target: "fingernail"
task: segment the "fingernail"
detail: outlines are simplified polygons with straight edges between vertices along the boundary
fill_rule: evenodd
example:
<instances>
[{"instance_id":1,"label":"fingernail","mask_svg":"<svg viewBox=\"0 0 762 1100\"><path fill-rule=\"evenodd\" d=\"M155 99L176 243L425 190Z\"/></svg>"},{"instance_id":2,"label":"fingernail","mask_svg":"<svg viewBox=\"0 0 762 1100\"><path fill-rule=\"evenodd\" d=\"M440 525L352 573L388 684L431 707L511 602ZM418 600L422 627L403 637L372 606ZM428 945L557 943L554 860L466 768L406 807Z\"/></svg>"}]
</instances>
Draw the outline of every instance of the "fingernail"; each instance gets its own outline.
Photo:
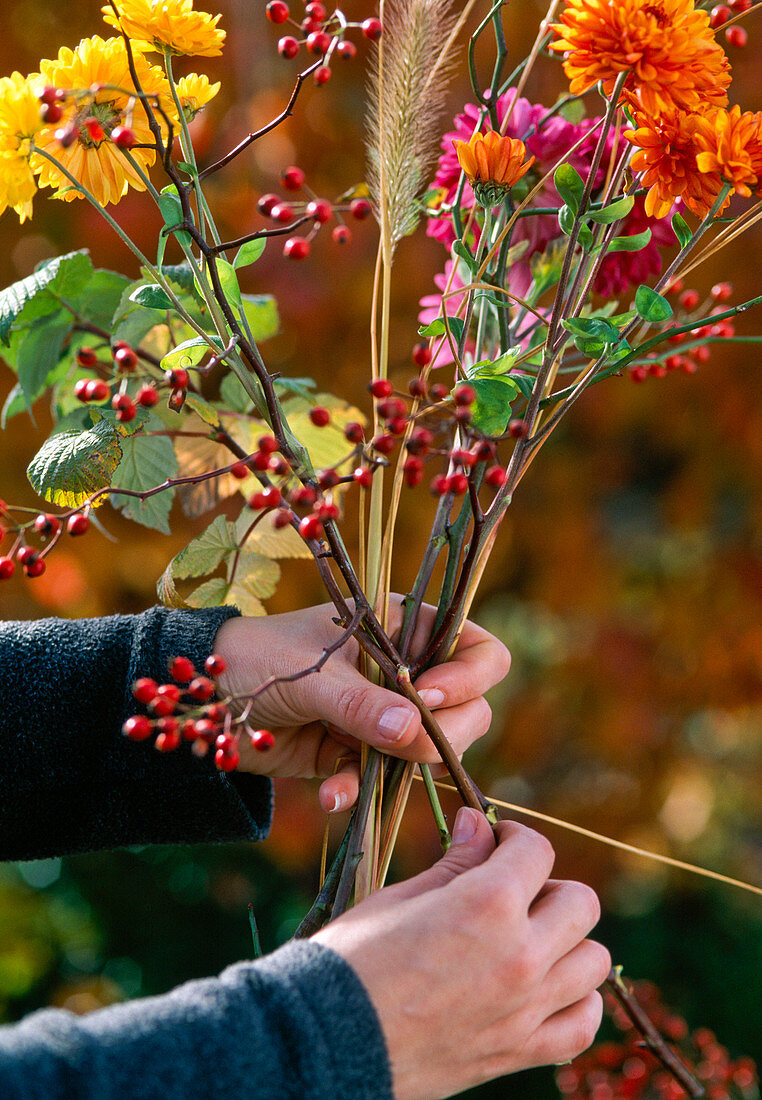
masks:
<instances>
[{"instance_id":1,"label":"fingernail","mask_svg":"<svg viewBox=\"0 0 762 1100\"><path fill-rule=\"evenodd\" d=\"M347 803L347 798L346 793L340 792L335 794L334 799L334 804L328 813L335 813L343 809Z\"/></svg>"},{"instance_id":2,"label":"fingernail","mask_svg":"<svg viewBox=\"0 0 762 1100\"><path fill-rule=\"evenodd\" d=\"M391 706L384 711L378 723L379 732L387 741L396 742L401 738L413 720L414 712L406 707L396 706Z\"/></svg>"},{"instance_id":3,"label":"fingernail","mask_svg":"<svg viewBox=\"0 0 762 1100\"><path fill-rule=\"evenodd\" d=\"M433 689L424 689L419 692L419 697L426 706L430 708L434 708L441 705L445 699L444 693L439 689L431 688Z\"/></svg>"},{"instance_id":4,"label":"fingernail","mask_svg":"<svg viewBox=\"0 0 762 1100\"><path fill-rule=\"evenodd\" d=\"M452 831L452 842L456 844L460 844L468 842L475 834L477 826L477 816L474 809L463 807L458 811Z\"/></svg>"}]
</instances>

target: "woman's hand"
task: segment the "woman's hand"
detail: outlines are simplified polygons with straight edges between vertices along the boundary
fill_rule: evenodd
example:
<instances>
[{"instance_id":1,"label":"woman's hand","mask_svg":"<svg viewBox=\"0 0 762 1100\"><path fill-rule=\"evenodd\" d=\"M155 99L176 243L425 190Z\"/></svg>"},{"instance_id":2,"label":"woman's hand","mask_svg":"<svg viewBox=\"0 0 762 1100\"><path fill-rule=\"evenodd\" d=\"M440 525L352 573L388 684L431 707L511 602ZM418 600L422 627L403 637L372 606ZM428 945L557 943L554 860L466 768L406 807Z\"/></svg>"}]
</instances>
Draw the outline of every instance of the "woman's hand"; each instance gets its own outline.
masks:
<instances>
[{"instance_id":1,"label":"woman's hand","mask_svg":"<svg viewBox=\"0 0 762 1100\"><path fill-rule=\"evenodd\" d=\"M417 762L438 763L440 758L422 727L417 709L400 695L371 683L358 671L359 647L353 638L328 658L320 670L290 682L275 684L256 699L249 724L270 729L277 741L267 753L256 752L242 737L240 769L271 776L328 777L320 788L320 803L328 813L353 805L358 793L358 760L361 741L393 755ZM214 650L226 661L226 672L218 678L218 694L244 695L255 691L267 678L292 675L318 662L324 650L341 635L332 604L260 618L227 619L217 634ZM437 721L459 755L490 728L491 711L482 694L506 676L511 658L505 646L482 628L467 622L452 660L422 673L414 685L428 707L437 712ZM413 653L424 646L434 621L435 608L423 605L413 643ZM389 613L392 638L402 624L401 599L395 596Z\"/></svg>"}]
</instances>

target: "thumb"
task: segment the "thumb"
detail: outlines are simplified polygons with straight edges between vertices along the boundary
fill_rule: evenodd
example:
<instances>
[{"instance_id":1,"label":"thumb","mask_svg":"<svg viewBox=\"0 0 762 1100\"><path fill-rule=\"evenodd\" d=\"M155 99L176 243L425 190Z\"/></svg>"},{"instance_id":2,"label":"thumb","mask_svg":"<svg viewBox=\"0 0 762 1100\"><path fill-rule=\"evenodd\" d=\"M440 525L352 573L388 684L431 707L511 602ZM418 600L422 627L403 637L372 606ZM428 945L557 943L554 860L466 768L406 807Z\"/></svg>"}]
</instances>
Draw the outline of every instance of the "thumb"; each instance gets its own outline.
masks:
<instances>
[{"instance_id":1,"label":"thumb","mask_svg":"<svg viewBox=\"0 0 762 1100\"><path fill-rule=\"evenodd\" d=\"M455 878L485 862L495 849L495 838L491 827L485 816L472 808L462 807L456 817L452 833L452 843L446 854L432 867L411 879L388 888L385 893L394 892L394 901L404 900L447 885Z\"/></svg>"},{"instance_id":2,"label":"thumb","mask_svg":"<svg viewBox=\"0 0 762 1100\"><path fill-rule=\"evenodd\" d=\"M305 682L303 691L312 693L312 707L320 720L368 744L393 754L413 741L422 731L419 712L413 704L395 692L374 684L353 668L344 668L325 678L313 677L310 683Z\"/></svg>"}]
</instances>

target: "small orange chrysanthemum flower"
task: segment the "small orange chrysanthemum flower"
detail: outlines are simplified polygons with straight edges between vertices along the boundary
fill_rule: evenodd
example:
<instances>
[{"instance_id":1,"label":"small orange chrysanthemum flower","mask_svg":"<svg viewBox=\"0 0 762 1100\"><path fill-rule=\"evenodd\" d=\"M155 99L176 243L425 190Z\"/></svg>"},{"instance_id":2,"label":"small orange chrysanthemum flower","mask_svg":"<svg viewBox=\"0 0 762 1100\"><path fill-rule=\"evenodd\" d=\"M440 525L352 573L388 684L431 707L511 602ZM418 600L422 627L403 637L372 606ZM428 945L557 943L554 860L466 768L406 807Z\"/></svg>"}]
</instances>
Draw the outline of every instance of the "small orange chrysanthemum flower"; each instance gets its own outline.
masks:
<instances>
[{"instance_id":1,"label":"small orange chrysanthemum flower","mask_svg":"<svg viewBox=\"0 0 762 1100\"><path fill-rule=\"evenodd\" d=\"M625 137L641 150L632 157L631 166L634 171L642 173L641 184L649 188L645 201L647 215L661 218L668 215L676 199L681 199L692 212L701 218L708 213L722 187L720 172L700 170L697 163L698 149L696 135L701 120L698 114L685 112L673 107L660 117L637 116L638 129L625 131Z\"/></svg>"},{"instance_id":2,"label":"small orange chrysanthemum flower","mask_svg":"<svg viewBox=\"0 0 762 1100\"><path fill-rule=\"evenodd\" d=\"M702 117L698 120L695 137L698 152L697 165L701 172L719 174L723 181L733 185L735 192L746 197L751 196L751 187L757 183L762 163L762 132L759 113L743 112L737 104L728 111L718 110L709 118Z\"/></svg>"},{"instance_id":3,"label":"small orange chrysanthemum flower","mask_svg":"<svg viewBox=\"0 0 762 1100\"><path fill-rule=\"evenodd\" d=\"M526 160L527 151L523 141L502 135L495 130L485 133L475 132L468 142L454 140L453 145L459 162L473 188L478 201L488 207L496 205L504 196L525 174L536 160L534 156Z\"/></svg>"},{"instance_id":4,"label":"small orange chrysanthemum flower","mask_svg":"<svg viewBox=\"0 0 762 1100\"><path fill-rule=\"evenodd\" d=\"M726 105L730 66L709 25L709 15L704 11L696 11L692 0L566 0L566 9L552 28L558 38L549 48L564 54L564 69L571 82L571 93L580 94L601 80L605 92L610 95L619 74L629 72L624 92L635 107L651 114L660 113L674 104L687 110Z\"/></svg>"}]
</instances>

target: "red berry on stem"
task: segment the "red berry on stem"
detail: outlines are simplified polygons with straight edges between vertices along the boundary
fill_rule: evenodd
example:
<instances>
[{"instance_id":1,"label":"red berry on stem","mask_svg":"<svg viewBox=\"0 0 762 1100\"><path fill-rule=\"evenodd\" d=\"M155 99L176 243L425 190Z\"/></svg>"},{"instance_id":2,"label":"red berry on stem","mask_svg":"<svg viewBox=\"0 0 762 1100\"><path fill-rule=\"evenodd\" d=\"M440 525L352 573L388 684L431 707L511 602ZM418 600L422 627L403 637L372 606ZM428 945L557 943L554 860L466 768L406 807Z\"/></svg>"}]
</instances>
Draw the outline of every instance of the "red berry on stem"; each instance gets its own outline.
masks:
<instances>
[{"instance_id":1,"label":"red berry on stem","mask_svg":"<svg viewBox=\"0 0 762 1100\"><path fill-rule=\"evenodd\" d=\"M172 368L166 372L165 377L170 385L177 388L187 389L190 381L188 371L182 368Z\"/></svg>"},{"instance_id":2,"label":"red berry on stem","mask_svg":"<svg viewBox=\"0 0 762 1100\"><path fill-rule=\"evenodd\" d=\"M146 704L152 701L155 696L158 689L158 685L156 681L150 678L144 677L135 681L132 688L132 695L139 701Z\"/></svg>"},{"instance_id":3,"label":"red berry on stem","mask_svg":"<svg viewBox=\"0 0 762 1100\"><path fill-rule=\"evenodd\" d=\"M370 216L372 209L370 202L364 198L355 198L350 203L350 213L356 220L364 220Z\"/></svg>"},{"instance_id":4,"label":"red berry on stem","mask_svg":"<svg viewBox=\"0 0 762 1100\"><path fill-rule=\"evenodd\" d=\"M445 474L436 474L432 480L430 486L432 492L436 495L444 495L449 492L451 488L450 484L450 480Z\"/></svg>"},{"instance_id":5,"label":"red berry on stem","mask_svg":"<svg viewBox=\"0 0 762 1100\"><path fill-rule=\"evenodd\" d=\"M312 423L319 427L324 427L329 424L331 418L328 409L322 406L315 406L310 410L309 417Z\"/></svg>"},{"instance_id":6,"label":"red berry on stem","mask_svg":"<svg viewBox=\"0 0 762 1100\"><path fill-rule=\"evenodd\" d=\"M373 397L377 399L383 399L389 397L393 392L393 387L391 382L387 379L382 378L378 378L371 381L368 388Z\"/></svg>"},{"instance_id":7,"label":"red berry on stem","mask_svg":"<svg viewBox=\"0 0 762 1100\"><path fill-rule=\"evenodd\" d=\"M304 213L313 218L318 223L323 224L331 218L333 211L332 205L325 200L320 199L309 202Z\"/></svg>"},{"instance_id":8,"label":"red berry on stem","mask_svg":"<svg viewBox=\"0 0 762 1100\"><path fill-rule=\"evenodd\" d=\"M272 748L275 743L274 735L269 730L263 729L250 732L250 739L253 747L258 751L266 751Z\"/></svg>"},{"instance_id":9,"label":"red berry on stem","mask_svg":"<svg viewBox=\"0 0 762 1100\"><path fill-rule=\"evenodd\" d=\"M4 580L9 578L15 573L15 563L11 557L4 556L0 558L0 580Z\"/></svg>"},{"instance_id":10,"label":"red berry on stem","mask_svg":"<svg viewBox=\"0 0 762 1100\"><path fill-rule=\"evenodd\" d=\"M431 399L436 402L446 399L449 395L449 391L446 385L442 383L435 383L431 386L430 393Z\"/></svg>"},{"instance_id":11,"label":"red berry on stem","mask_svg":"<svg viewBox=\"0 0 762 1100\"><path fill-rule=\"evenodd\" d=\"M344 434L348 441L357 444L361 443L364 438L364 431L362 425L357 422L350 422L345 427Z\"/></svg>"},{"instance_id":12,"label":"red berry on stem","mask_svg":"<svg viewBox=\"0 0 762 1100\"><path fill-rule=\"evenodd\" d=\"M67 524L67 531L70 536L79 536L83 535L88 531L90 523L89 519L84 513L77 513L69 517Z\"/></svg>"},{"instance_id":13,"label":"red berry on stem","mask_svg":"<svg viewBox=\"0 0 762 1100\"><path fill-rule=\"evenodd\" d=\"M422 459L412 454L404 463L403 470L406 483L409 487L415 487L420 483L423 477L424 465Z\"/></svg>"},{"instance_id":14,"label":"red berry on stem","mask_svg":"<svg viewBox=\"0 0 762 1100\"><path fill-rule=\"evenodd\" d=\"M281 172L281 179L284 187L288 190L295 191L301 189L305 181L305 174L303 170L296 166L289 166Z\"/></svg>"},{"instance_id":15,"label":"red berry on stem","mask_svg":"<svg viewBox=\"0 0 762 1100\"><path fill-rule=\"evenodd\" d=\"M17 558L20 564L25 565L29 562L34 560L38 557L38 553L32 546L24 545L20 547L17 553Z\"/></svg>"},{"instance_id":16,"label":"red berry on stem","mask_svg":"<svg viewBox=\"0 0 762 1100\"><path fill-rule=\"evenodd\" d=\"M496 465L486 470L485 477L485 482L492 487L499 488L506 482L506 471L502 466Z\"/></svg>"},{"instance_id":17,"label":"red berry on stem","mask_svg":"<svg viewBox=\"0 0 762 1100\"><path fill-rule=\"evenodd\" d=\"M292 221L295 215L293 208L290 204L281 201L272 207L270 214L271 218L281 224L286 224Z\"/></svg>"},{"instance_id":18,"label":"red berry on stem","mask_svg":"<svg viewBox=\"0 0 762 1100\"><path fill-rule=\"evenodd\" d=\"M169 667L169 671L172 678L180 683L187 683L195 677L196 673L194 665L188 658L181 656L176 656L171 661Z\"/></svg>"},{"instance_id":19,"label":"red berry on stem","mask_svg":"<svg viewBox=\"0 0 762 1100\"><path fill-rule=\"evenodd\" d=\"M237 767L240 761L240 755L236 752L227 753L217 748L215 755L215 764L218 769L224 772L231 772Z\"/></svg>"},{"instance_id":20,"label":"red berry on stem","mask_svg":"<svg viewBox=\"0 0 762 1100\"><path fill-rule=\"evenodd\" d=\"M300 486L294 490L290 495L291 503L297 506L309 506L313 504L317 497L315 489L310 486Z\"/></svg>"},{"instance_id":21,"label":"red berry on stem","mask_svg":"<svg viewBox=\"0 0 762 1100\"><path fill-rule=\"evenodd\" d=\"M55 515L47 514L41 514L36 517L34 524L35 529L44 537L51 537L55 535L59 532L61 525L59 520Z\"/></svg>"},{"instance_id":22,"label":"red berry on stem","mask_svg":"<svg viewBox=\"0 0 762 1100\"><path fill-rule=\"evenodd\" d=\"M453 393L454 402L458 406L469 406L476 400L476 394L474 388L470 385L466 383L456 387Z\"/></svg>"},{"instance_id":23,"label":"red berry on stem","mask_svg":"<svg viewBox=\"0 0 762 1100\"><path fill-rule=\"evenodd\" d=\"M336 51L343 60L351 60L356 56L357 50L355 46L351 41L344 39L336 46Z\"/></svg>"},{"instance_id":24,"label":"red berry on stem","mask_svg":"<svg viewBox=\"0 0 762 1100\"><path fill-rule=\"evenodd\" d=\"M305 15L308 17L321 22L325 20L327 16L327 10L323 3L319 2L319 0L314 0L305 6Z\"/></svg>"},{"instance_id":25,"label":"red berry on stem","mask_svg":"<svg viewBox=\"0 0 762 1100\"><path fill-rule=\"evenodd\" d=\"M249 498L248 505L252 510L268 510L278 507L282 501L282 495L280 489L275 486L270 486L260 491L255 493Z\"/></svg>"},{"instance_id":26,"label":"red berry on stem","mask_svg":"<svg viewBox=\"0 0 762 1100\"><path fill-rule=\"evenodd\" d=\"M153 746L160 752L169 752L177 749L181 740L179 731L174 729L158 733Z\"/></svg>"},{"instance_id":27,"label":"red berry on stem","mask_svg":"<svg viewBox=\"0 0 762 1100\"><path fill-rule=\"evenodd\" d=\"M313 74L313 80L316 85L321 86L327 83L331 77L331 70L329 66L324 65L317 68Z\"/></svg>"},{"instance_id":28,"label":"red berry on stem","mask_svg":"<svg viewBox=\"0 0 762 1100\"><path fill-rule=\"evenodd\" d=\"M60 106L56 103L51 103L47 104L43 104L40 109L40 116L43 122L49 125L53 125L59 122L63 116L63 112Z\"/></svg>"},{"instance_id":29,"label":"red berry on stem","mask_svg":"<svg viewBox=\"0 0 762 1100\"><path fill-rule=\"evenodd\" d=\"M364 36L371 41L377 41L382 36L383 30L380 20L376 18L367 18L362 24L361 29Z\"/></svg>"},{"instance_id":30,"label":"red berry on stem","mask_svg":"<svg viewBox=\"0 0 762 1100\"><path fill-rule=\"evenodd\" d=\"M235 479L242 480L249 476L250 470L246 462L242 461L238 461L232 465L229 472Z\"/></svg>"},{"instance_id":31,"label":"red berry on stem","mask_svg":"<svg viewBox=\"0 0 762 1100\"><path fill-rule=\"evenodd\" d=\"M283 256L294 260L301 260L305 259L309 256L311 248L310 242L306 238L300 237L287 238L283 248Z\"/></svg>"},{"instance_id":32,"label":"red berry on stem","mask_svg":"<svg viewBox=\"0 0 762 1100\"><path fill-rule=\"evenodd\" d=\"M750 9L752 5L752 0L729 0L729 5L735 13L744 13Z\"/></svg>"},{"instance_id":33,"label":"red berry on stem","mask_svg":"<svg viewBox=\"0 0 762 1100\"><path fill-rule=\"evenodd\" d=\"M273 24L282 24L288 20L290 13L288 5L282 0L270 0L266 8L266 16Z\"/></svg>"},{"instance_id":34,"label":"red berry on stem","mask_svg":"<svg viewBox=\"0 0 762 1100\"><path fill-rule=\"evenodd\" d=\"M716 301L721 302L727 301L732 297L733 287L730 282L721 282L714 285L711 289L711 295Z\"/></svg>"},{"instance_id":35,"label":"red berry on stem","mask_svg":"<svg viewBox=\"0 0 762 1100\"><path fill-rule=\"evenodd\" d=\"M84 400L90 402L102 402L110 398L111 392L109 385L103 379L91 379L86 382L84 390Z\"/></svg>"},{"instance_id":36,"label":"red berry on stem","mask_svg":"<svg viewBox=\"0 0 762 1100\"><path fill-rule=\"evenodd\" d=\"M229 754L236 748L236 740L230 733L223 733L218 735L215 741L215 747L227 754Z\"/></svg>"},{"instance_id":37,"label":"red berry on stem","mask_svg":"<svg viewBox=\"0 0 762 1100\"><path fill-rule=\"evenodd\" d=\"M46 568L45 560L41 557L37 556L23 565L23 570L26 576L30 578L34 578L38 577L44 573Z\"/></svg>"},{"instance_id":38,"label":"red berry on stem","mask_svg":"<svg viewBox=\"0 0 762 1100\"><path fill-rule=\"evenodd\" d=\"M76 360L79 365L86 368L93 367L97 362L97 355L93 348L83 346L77 351Z\"/></svg>"},{"instance_id":39,"label":"red berry on stem","mask_svg":"<svg viewBox=\"0 0 762 1100\"><path fill-rule=\"evenodd\" d=\"M56 103L61 97L57 88L53 85L46 85L38 97L41 103L48 104Z\"/></svg>"},{"instance_id":40,"label":"red berry on stem","mask_svg":"<svg viewBox=\"0 0 762 1100\"><path fill-rule=\"evenodd\" d=\"M79 379L74 386L74 394L77 399L83 402L87 402L88 399L87 394L87 388L90 383L91 379Z\"/></svg>"},{"instance_id":41,"label":"red berry on stem","mask_svg":"<svg viewBox=\"0 0 762 1100\"><path fill-rule=\"evenodd\" d=\"M216 677L225 672L227 665L224 659L219 654L212 654L205 660L205 670L209 676Z\"/></svg>"},{"instance_id":42,"label":"red berry on stem","mask_svg":"<svg viewBox=\"0 0 762 1100\"><path fill-rule=\"evenodd\" d=\"M527 422L522 419L512 419L509 423L508 430L511 437L517 439L527 437L529 429Z\"/></svg>"},{"instance_id":43,"label":"red berry on stem","mask_svg":"<svg viewBox=\"0 0 762 1100\"><path fill-rule=\"evenodd\" d=\"M128 346L123 346L116 349L113 354L113 358L115 363L119 369L125 372L129 372L135 369L138 361L137 356L133 349Z\"/></svg>"},{"instance_id":44,"label":"red berry on stem","mask_svg":"<svg viewBox=\"0 0 762 1100\"><path fill-rule=\"evenodd\" d=\"M745 47L748 41L748 31L739 25L733 25L726 30L725 34L726 40L729 46L736 48L741 48Z\"/></svg>"},{"instance_id":45,"label":"red berry on stem","mask_svg":"<svg viewBox=\"0 0 762 1100\"><path fill-rule=\"evenodd\" d=\"M306 41L307 48L311 53L318 54L324 54L330 45L331 37L325 32L320 29L309 34ZM298 186L302 186L304 178L302 173L302 179ZM284 186L289 187L289 185L284 181Z\"/></svg>"},{"instance_id":46,"label":"red berry on stem","mask_svg":"<svg viewBox=\"0 0 762 1100\"><path fill-rule=\"evenodd\" d=\"M371 470L367 467L357 467L353 472L353 478L354 482L363 488L367 488L371 487L373 475Z\"/></svg>"},{"instance_id":47,"label":"red berry on stem","mask_svg":"<svg viewBox=\"0 0 762 1100\"><path fill-rule=\"evenodd\" d=\"M270 216L272 210L281 200L279 196L273 193L267 193L262 195L257 202L257 207L260 212L266 216Z\"/></svg>"},{"instance_id":48,"label":"red berry on stem","mask_svg":"<svg viewBox=\"0 0 762 1100\"><path fill-rule=\"evenodd\" d=\"M700 296L697 290L693 289L687 289L679 295L679 302L682 307L690 312L698 306L700 300Z\"/></svg>"},{"instance_id":49,"label":"red berry on stem","mask_svg":"<svg viewBox=\"0 0 762 1100\"><path fill-rule=\"evenodd\" d=\"M420 342L413 346L412 356L413 360L418 366L423 367L427 365L431 360L432 356L430 347L427 342Z\"/></svg>"},{"instance_id":50,"label":"red berry on stem","mask_svg":"<svg viewBox=\"0 0 762 1100\"><path fill-rule=\"evenodd\" d=\"M257 445L259 451L265 454L270 455L279 450L279 445L277 440L272 436L263 436L258 440Z\"/></svg>"},{"instance_id":51,"label":"red berry on stem","mask_svg":"<svg viewBox=\"0 0 762 1100\"><path fill-rule=\"evenodd\" d=\"M118 125L111 130L110 137L114 144L121 148L128 149L132 148L136 143L136 137L134 131L129 127Z\"/></svg>"},{"instance_id":52,"label":"red berry on stem","mask_svg":"<svg viewBox=\"0 0 762 1100\"><path fill-rule=\"evenodd\" d=\"M127 719L122 726L122 733L133 740L144 740L150 736L152 732L152 723L145 715L137 715Z\"/></svg>"},{"instance_id":53,"label":"red berry on stem","mask_svg":"<svg viewBox=\"0 0 762 1100\"><path fill-rule=\"evenodd\" d=\"M211 680L203 676L199 676L192 680L187 689L188 693L195 700L201 702L206 702L213 696L215 687Z\"/></svg>"},{"instance_id":54,"label":"red berry on stem","mask_svg":"<svg viewBox=\"0 0 762 1100\"><path fill-rule=\"evenodd\" d=\"M371 441L371 446L382 455L388 455L393 451L397 441L393 435L384 433L374 437Z\"/></svg>"},{"instance_id":55,"label":"red berry on stem","mask_svg":"<svg viewBox=\"0 0 762 1100\"><path fill-rule=\"evenodd\" d=\"M321 538L323 534L323 526L318 516L313 514L305 517L299 522L299 534L306 540L313 540Z\"/></svg>"},{"instance_id":56,"label":"red berry on stem","mask_svg":"<svg viewBox=\"0 0 762 1100\"><path fill-rule=\"evenodd\" d=\"M309 16L302 20L300 26L303 33L306 36L321 29L321 22Z\"/></svg>"},{"instance_id":57,"label":"red berry on stem","mask_svg":"<svg viewBox=\"0 0 762 1100\"><path fill-rule=\"evenodd\" d=\"M178 387L171 390L168 402L168 408L173 411L180 412L184 406L187 396L187 389Z\"/></svg>"},{"instance_id":58,"label":"red berry on stem","mask_svg":"<svg viewBox=\"0 0 762 1100\"><path fill-rule=\"evenodd\" d=\"M413 430L406 444L406 449L412 454L423 455L427 453L433 441L433 433L428 429L424 427L420 427Z\"/></svg>"},{"instance_id":59,"label":"red berry on stem","mask_svg":"<svg viewBox=\"0 0 762 1100\"><path fill-rule=\"evenodd\" d=\"M79 131L78 126L70 125L56 130L54 136L56 141L64 148L70 148L76 142L79 135ZM58 108L49 107L46 111L51 112Z\"/></svg>"},{"instance_id":60,"label":"red berry on stem","mask_svg":"<svg viewBox=\"0 0 762 1100\"><path fill-rule=\"evenodd\" d=\"M159 402L159 393L152 385L143 385L139 390L136 396L136 403L142 407L153 407Z\"/></svg>"},{"instance_id":61,"label":"red berry on stem","mask_svg":"<svg viewBox=\"0 0 762 1100\"><path fill-rule=\"evenodd\" d=\"M326 490L331 489L338 485L340 480L338 473L333 469L328 469L318 471L318 484L321 490Z\"/></svg>"},{"instance_id":62,"label":"red berry on stem","mask_svg":"<svg viewBox=\"0 0 762 1100\"><path fill-rule=\"evenodd\" d=\"M342 245L350 243L352 238L351 231L347 225L339 224L332 229L332 239L334 243Z\"/></svg>"},{"instance_id":63,"label":"red berry on stem","mask_svg":"<svg viewBox=\"0 0 762 1100\"><path fill-rule=\"evenodd\" d=\"M725 4L721 4L713 8L710 15L710 27L716 29L727 23L732 16L731 9Z\"/></svg>"},{"instance_id":64,"label":"red berry on stem","mask_svg":"<svg viewBox=\"0 0 762 1100\"><path fill-rule=\"evenodd\" d=\"M121 393L115 395L112 399L112 406L116 412L117 418L120 422L129 422L135 418L137 410L134 403L127 393Z\"/></svg>"},{"instance_id":65,"label":"red berry on stem","mask_svg":"<svg viewBox=\"0 0 762 1100\"><path fill-rule=\"evenodd\" d=\"M293 59L299 52L299 42L294 36L284 36L279 41L277 47L279 54L286 59Z\"/></svg>"},{"instance_id":66,"label":"red berry on stem","mask_svg":"<svg viewBox=\"0 0 762 1100\"><path fill-rule=\"evenodd\" d=\"M290 509L284 507L279 509L273 517L273 526L277 529L281 529L291 525L294 516Z\"/></svg>"},{"instance_id":67,"label":"red berry on stem","mask_svg":"<svg viewBox=\"0 0 762 1100\"><path fill-rule=\"evenodd\" d=\"M411 395L416 398L426 398L428 391L428 383L423 377L419 376L418 377L411 379L408 385L408 390Z\"/></svg>"}]
</instances>

